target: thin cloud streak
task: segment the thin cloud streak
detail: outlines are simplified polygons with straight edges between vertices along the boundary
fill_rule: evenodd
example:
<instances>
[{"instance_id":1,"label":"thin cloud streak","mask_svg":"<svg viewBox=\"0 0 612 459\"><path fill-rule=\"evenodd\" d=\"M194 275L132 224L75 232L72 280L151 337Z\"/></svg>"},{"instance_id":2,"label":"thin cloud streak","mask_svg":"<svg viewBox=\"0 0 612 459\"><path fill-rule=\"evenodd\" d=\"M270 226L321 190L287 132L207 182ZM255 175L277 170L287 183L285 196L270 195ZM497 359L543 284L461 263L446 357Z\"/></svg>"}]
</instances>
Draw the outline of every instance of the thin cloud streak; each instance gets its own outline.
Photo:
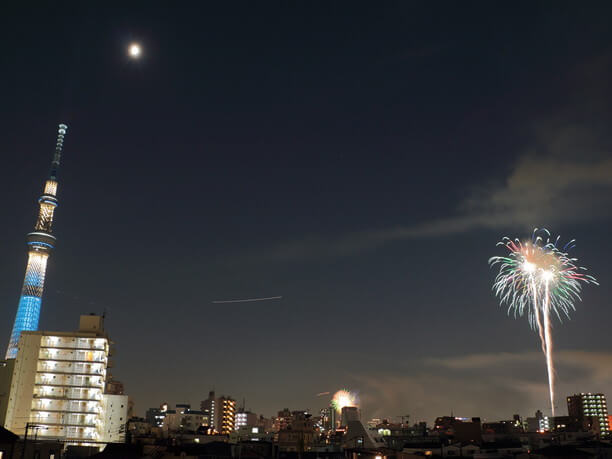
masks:
<instances>
[{"instance_id":1,"label":"thin cloud streak","mask_svg":"<svg viewBox=\"0 0 612 459\"><path fill-rule=\"evenodd\" d=\"M335 238L311 237L279 244L266 251L262 258L277 261L288 261L298 259L310 259L328 256L348 256L400 241L427 238L433 238L463 233L474 229L527 230L535 226L542 226L567 222L588 221L610 216L612 208L612 159L607 159L589 162L558 160L552 157L541 158L525 156L520 158L513 171L503 185L482 188L459 204L457 215L430 221L412 226L399 226L390 228L349 233ZM597 190L598 200L592 196L593 190Z\"/></svg>"}]
</instances>

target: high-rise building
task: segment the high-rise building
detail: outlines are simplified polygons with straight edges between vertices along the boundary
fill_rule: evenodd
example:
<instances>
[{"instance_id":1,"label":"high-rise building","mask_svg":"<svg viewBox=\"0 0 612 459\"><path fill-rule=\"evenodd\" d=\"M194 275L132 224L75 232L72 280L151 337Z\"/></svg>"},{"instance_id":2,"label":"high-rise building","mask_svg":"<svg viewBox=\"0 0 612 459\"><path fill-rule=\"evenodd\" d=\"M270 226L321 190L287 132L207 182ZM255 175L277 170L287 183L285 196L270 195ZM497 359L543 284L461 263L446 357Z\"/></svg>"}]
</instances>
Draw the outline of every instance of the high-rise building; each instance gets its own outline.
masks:
<instances>
[{"instance_id":1,"label":"high-rise building","mask_svg":"<svg viewBox=\"0 0 612 459\"><path fill-rule=\"evenodd\" d=\"M568 413L569 417L574 418L580 421L584 421L588 417L593 418L594 423L599 425L599 432L602 437L609 437L610 431L606 399L605 395L601 393L591 394L593 393L583 393L571 395L567 397Z\"/></svg>"},{"instance_id":2,"label":"high-rise building","mask_svg":"<svg viewBox=\"0 0 612 459\"><path fill-rule=\"evenodd\" d=\"M122 441L127 420L128 395L105 394L109 349L109 339L105 333L102 316L88 315L80 317L79 331L73 332L22 331L18 346L18 352L14 360L8 360L11 373L1 373L3 378L8 377L10 381L0 381L0 386L10 387L5 413L0 413L0 418L4 418L4 427L20 435L25 435L27 424L36 426L38 438L60 440L68 444L100 446L104 443Z\"/></svg>"},{"instance_id":3,"label":"high-rise building","mask_svg":"<svg viewBox=\"0 0 612 459\"><path fill-rule=\"evenodd\" d=\"M14 359L17 355L19 339L22 331L32 331L37 330L38 326L48 258L55 245L56 238L52 234L52 228L54 211L58 203L57 197L58 177L58 172L64 139L68 128L65 124L59 124L57 140L50 173L45 183L43 194L39 198L39 212L34 231L27 235L28 259L24 281L17 311L5 359Z\"/></svg>"},{"instance_id":4,"label":"high-rise building","mask_svg":"<svg viewBox=\"0 0 612 459\"><path fill-rule=\"evenodd\" d=\"M200 407L202 412L206 413L209 418L210 426L212 429L216 429L216 413L217 415L216 404L215 391L210 391L207 399L201 402Z\"/></svg>"},{"instance_id":5,"label":"high-rise building","mask_svg":"<svg viewBox=\"0 0 612 459\"><path fill-rule=\"evenodd\" d=\"M235 418L236 404L235 400L229 397L222 396L218 400L217 431L223 435L229 435L235 428Z\"/></svg>"},{"instance_id":6,"label":"high-rise building","mask_svg":"<svg viewBox=\"0 0 612 459\"><path fill-rule=\"evenodd\" d=\"M201 402L201 411L210 419L210 427L220 434L227 435L235 430L236 408L236 401L230 397L223 396L216 398L214 391L210 391L207 399Z\"/></svg>"}]
</instances>

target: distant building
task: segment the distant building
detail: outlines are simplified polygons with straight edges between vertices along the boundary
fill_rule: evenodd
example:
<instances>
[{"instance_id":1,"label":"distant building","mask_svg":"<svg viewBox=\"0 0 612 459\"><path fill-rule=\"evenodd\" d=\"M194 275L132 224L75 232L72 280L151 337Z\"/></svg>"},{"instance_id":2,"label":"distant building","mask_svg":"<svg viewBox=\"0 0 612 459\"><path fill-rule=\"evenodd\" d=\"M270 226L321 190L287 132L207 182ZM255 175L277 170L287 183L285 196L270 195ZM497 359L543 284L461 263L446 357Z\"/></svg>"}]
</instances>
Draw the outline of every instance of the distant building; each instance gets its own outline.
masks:
<instances>
[{"instance_id":1,"label":"distant building","mask_svg":"<svg viewBox=\"0 0 612 459\"><path fill-rule=\"evenodd\" d=\"M227 435L234 431L235 425L235 419L236 401L229 397L222 396L218 398L218 403L217 424L216 428L219 433L223 435Z\"/></svg>"},{"instance_id":2,"label":"distant building","mask_svg":"<svg viewBox=\"0 0 612 459\"><path fill-rule=\"evenodd\" d=\"M605 395L601 393L591 394L593 393L583 393L571 395L567 397L568 413L569 417L575 418L584 422L587 417L594 418L593 423L598 425L599 434L603 437L608 437L610 433L610 426L608 418L608 413L606 399Z\"/></svg>"},{"instance_id":3,"label":"distant building","mask_svg":"<svg viewBox=\"0 0 612 459\"><path fill-rule=\"evenodd\" d=\"M241 426L233 432L230 435L229 439L231 443L247 442L260 441L266 441L272 443L274 439L274 434L270 432L265 432L261 427L255 426L251 426L249 427L245 426Z\"/></svg>"},{"instance_id":4,"label":"distant building","mask_svg":"<svg viewBox=\"0 0 612 459\"><path fill-rule=\"evenodd\" d=\"M329 406L320 410L321 425L325 430L329 431L335 429L336 425L335 426L336 414L336 410L333 406Z\"/></svg>"},{"instance_id":5,"label":"distant building","mask_svg":"<svg viewBox=\"0 0 612 459\"><path fill-rule=\"evenodd\" d=\"M479 417L469 418L464 418L449 416L437 417L434 424L434 431L438 432L439 435L457 442L475 442L480 443L482 440L482 434L481 421Z\"/></svg>"},{"instance_id":6,"label":"distant building","mask_svg":"<svg viewBox=\"0 0 612 459\"><path fill-rule=\"evenodd\" d=\"M549 418L543 414L540 410L536 410L535 417L530 417L526 418L525 426L526 432L534 432L541 433L550 431L550 427Z\"/></svg>"},{"instance_id":7,"label":"distant building","mask_svg":"<svg viewBox=\"0 0 612 459\"><path fill-rule=\"evenodd\" d=\"M170 409L165 411L164 416L162 427L165 437L167 437L170 433L177 432L181 429L182 413L181 413L174 409Z\"/></svg>"},{"instance_id":8,"label":"distant building","mask_svg":"<svg viewBox=\"0 0 612 459\"><path fill-rule=\"evenodd\" d=\"M262 432L270 433L268 432L273 432L273 421L271 418L267 418L262 415L260 415L258 421L258 427L264 431Z\"/></svg>"},{"instance_id":9,"label":"distant building","mask_svg":"<svg viewBox=\"0 0 612 459\"><path fill-rule=\"evenodd\" d=\"M279 451L288 452L301 452L310 450L312 444L315 436L314 424L311 418L311 415L303 411L293 411L291 414L291 423L278 431L278 445Z\"/></svg>"},{"instance_id":10,"label":"distant building","mask_svg":"<svg viewBox=\"0 0 612 459\"><path fill-rule=\"evenodd\" d=\"M177 404L176 403L175 408L177 412L182 414L191 409L191 408L190 404Z\"/></svg>"},{"instance_id":11,"label":"distant building","mask_svg":"<svg viewBox=\"0 0 612 459\"><path fill-rule=\"evenodd\" d=\"M151 435L151 425L143 418L133 417L128 420L127 431L132 437L132 439L136 437L145 437Z\"/></svg>"},{"instance_id":12,"label":"distant building","mask_svg":"<svg viewBox=\"0 0 612 459\"><path fill-rule=\"evenodd\" d=\"M210 422L208 414L201 411L189 409L187 404L177 404L175 409L170 409L163 411L161 415L155 416L163 416L161 426L164 437L168 437L177 432L186 433L194 433L201 432L208 429ZM155 410L150 410L151 414L155 414Z\"/></svg>"},{"instance_id":13,"label":"distant building","mask_svg":"<svg viewBox=\"0 0 612 459\"><path fill-rule=\"evenodd\" d=\"M367 421L367 424L368 428L373 429L377 428L381 423L382 425L382 420L379 418L372 418L371 420Z\"/></svg>"},{"instance_id":14,"label":"distant building","mask_svg":"<svg viewBox=\"0 0 612 459\"><path fill-rule=\"evenodd\" d=\"M201 402L200 407L202 412L207 413L209 417L210 422L210 426L214 429L216 428L217 411L216 407L217 401L214 391L210 391L207 399Z\"/></svg>"},{"instance_id":15,"label":"distant building","mask_svg":"<svg viewBox=\"0 0 612 459\"><path fill-rule=\"evenodd\" d=\"M201 402L200 406L203 413L208 417L210 427L219 434L227 435L235 429L236 409L236 401L230 397L222 396L217 398L214 391L210 391L207 399Z\"/></svg>"},{"instance_id":16,"label":"distant building","mask_svg":"<svg viewBox=\"0 0 612 459\"><path fill-rule=\"evenodd\" d=\"M234 430L238 430L242 427L259 427L259 418L256 414L249 411L244 411L243 409L239 409L235 415L235 419Z\"/></svg>"},{"instance_id":17,"label":"distant building","mask_svg":"<svg viewBox=\"0 0 612 459\"><path fill-rule=\"evenodd\" d=\"M521 433L524 431L523 424L519 415L514 415L513 420L501 420L501 421L482 423L482 430L483 434L509 435L513 435Z\"/></svg>"},{"instance_id":18,"label":"distant building","mask_svg":"<svg viewBox=\"0 0 612 459\"><path fill-rule=\"evenodd\" d=\"M164 423L164 420L168 410L168 404L163 402L160 408L150 408L146 411L145 418L146 422L150 424L151 426L156 427L162 427Z\"/></svg>"},{"instance_id":19,"label":"distant building","mask_svg":"<svg viewBox=\"0 0 612 459\"><path fill-rule=\"evenodd\" d=\"M122 382L109 378L109 379L106 383L106 388L105 392L108 394L119 395L124 395L124 386Z\"/></svg>"},{"instance_id":20,"label":"distant building","mask_svg":"<svg viewBox=\"0 0 612 459\"><path fill-rule=\"evenodd\" d=\"M290 425L293 420L293 416L291 411L287 407L277 413L277 416L273 420L273 430L276 432L285 429Z\"/></svg>"},{"instance_id":21,"label":"distant building","mask_svg":"<svg viewBox=\"0 0 612 459\"><path fill-rule=\"evenodd\" d=\"M348 426L349 422L354 421L360 421L360 416L358 407L354 406L346 406L341 408L341 426Z\"/></svg>"},{"instance_id":22,"label":"distant building","mask_svg":"<svg viewBox=\"0 0 612 459\"><path fill-rule=\"evenodd\" d=\"M208 414L202 411L194 410L187 410L182 413L181 426L182 430L188 432L196 432L202 428L208 428L210 424Z\"/></svg>"}]
</instances>

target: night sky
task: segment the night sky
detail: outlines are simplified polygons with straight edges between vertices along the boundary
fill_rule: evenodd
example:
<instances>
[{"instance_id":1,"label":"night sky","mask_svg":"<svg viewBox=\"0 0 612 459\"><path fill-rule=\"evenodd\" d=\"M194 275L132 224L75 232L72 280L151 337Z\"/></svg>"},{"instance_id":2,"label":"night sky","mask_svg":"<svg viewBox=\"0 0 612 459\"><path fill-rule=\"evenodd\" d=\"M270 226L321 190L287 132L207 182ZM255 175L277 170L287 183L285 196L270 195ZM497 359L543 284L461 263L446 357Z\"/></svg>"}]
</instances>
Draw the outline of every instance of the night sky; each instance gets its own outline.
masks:
<instances>
[{"instance_id":1,"label":"night sky","mask_svg":"<svg viewBox=\"0 0 612 459\"><path fill-rule=\"evenodd\" d=\"M53 153L58 122L68 123L54 230L59 242L49 262L40 329L76 330L79 313L107 312L106 327L116 345L113 372L136 402L137 415L162 402L199 404L213 388L268 416L283 408L319 410L329 399L314 394L346 388L359 391L365 419L409 414L414 421L449 414L497 419L548 411L546 372L537 337L525 319L509 319L490 291L495 272L487 264L488 257L504 253L494 245L503 235L528 237L536 226L579 241L575 253L602 285L586 287L571 321L555 322L559 413L565 413L565 394L600 390L612 397L611 295L612 152L612 33L609 3L543 2L235 2L164 3L166 4L90 2L3 5L0 20L2 211L0 230L0 344L8 343L26 264L25 234L33 229L40 194ZM281 301L215 305L212 301L281 295ZM132 40L142 43L143 58L130 61L125 51Z\"/></svg>"}]
</instances>

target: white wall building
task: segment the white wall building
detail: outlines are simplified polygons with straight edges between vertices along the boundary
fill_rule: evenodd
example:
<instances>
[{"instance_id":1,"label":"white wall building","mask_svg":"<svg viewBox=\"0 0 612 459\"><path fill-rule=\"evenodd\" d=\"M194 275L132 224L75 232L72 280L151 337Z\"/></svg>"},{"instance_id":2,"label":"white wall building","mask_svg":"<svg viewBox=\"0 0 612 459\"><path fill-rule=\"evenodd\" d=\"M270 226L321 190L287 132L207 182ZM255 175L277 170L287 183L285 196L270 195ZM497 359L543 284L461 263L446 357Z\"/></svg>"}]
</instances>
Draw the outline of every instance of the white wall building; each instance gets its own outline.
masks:
<instances>
[{"instance_id":1,"label":"white wall building","mask_svg":"<svg viewBox=\"0 0 612 459\"><path fill-rule=\"evenodd\" d=\"M121 415L115 405L116 401L105 398L104 391L106 380L109 352L109 341L103 330L103 318L97 315L81 316L79 330L75 332L26 331L21 334L17 356L14 361L12 373L6 375L10 380L10 391L6 408L4 427L21 436L25 434L26 423L36 424L38 438L63 440L69 444L99 446L109 438L106 434L105 422L117 423L120 417L127 418L127 396L123 404L126 410L125 415ZM112 405L111 411L107 417L106 408Z\"/></svg>"},{"instance_id":2,"label":"white wall building","mask_svg":"<svg viewBox=\"0 0 612 459\"><path fill-rule=\"evenodd\" d=\"M128 409L128 395L103 394L104 426L103 441L107 443L121 443L125 442L126 428Z\"/></svg>"}]
</instances>

